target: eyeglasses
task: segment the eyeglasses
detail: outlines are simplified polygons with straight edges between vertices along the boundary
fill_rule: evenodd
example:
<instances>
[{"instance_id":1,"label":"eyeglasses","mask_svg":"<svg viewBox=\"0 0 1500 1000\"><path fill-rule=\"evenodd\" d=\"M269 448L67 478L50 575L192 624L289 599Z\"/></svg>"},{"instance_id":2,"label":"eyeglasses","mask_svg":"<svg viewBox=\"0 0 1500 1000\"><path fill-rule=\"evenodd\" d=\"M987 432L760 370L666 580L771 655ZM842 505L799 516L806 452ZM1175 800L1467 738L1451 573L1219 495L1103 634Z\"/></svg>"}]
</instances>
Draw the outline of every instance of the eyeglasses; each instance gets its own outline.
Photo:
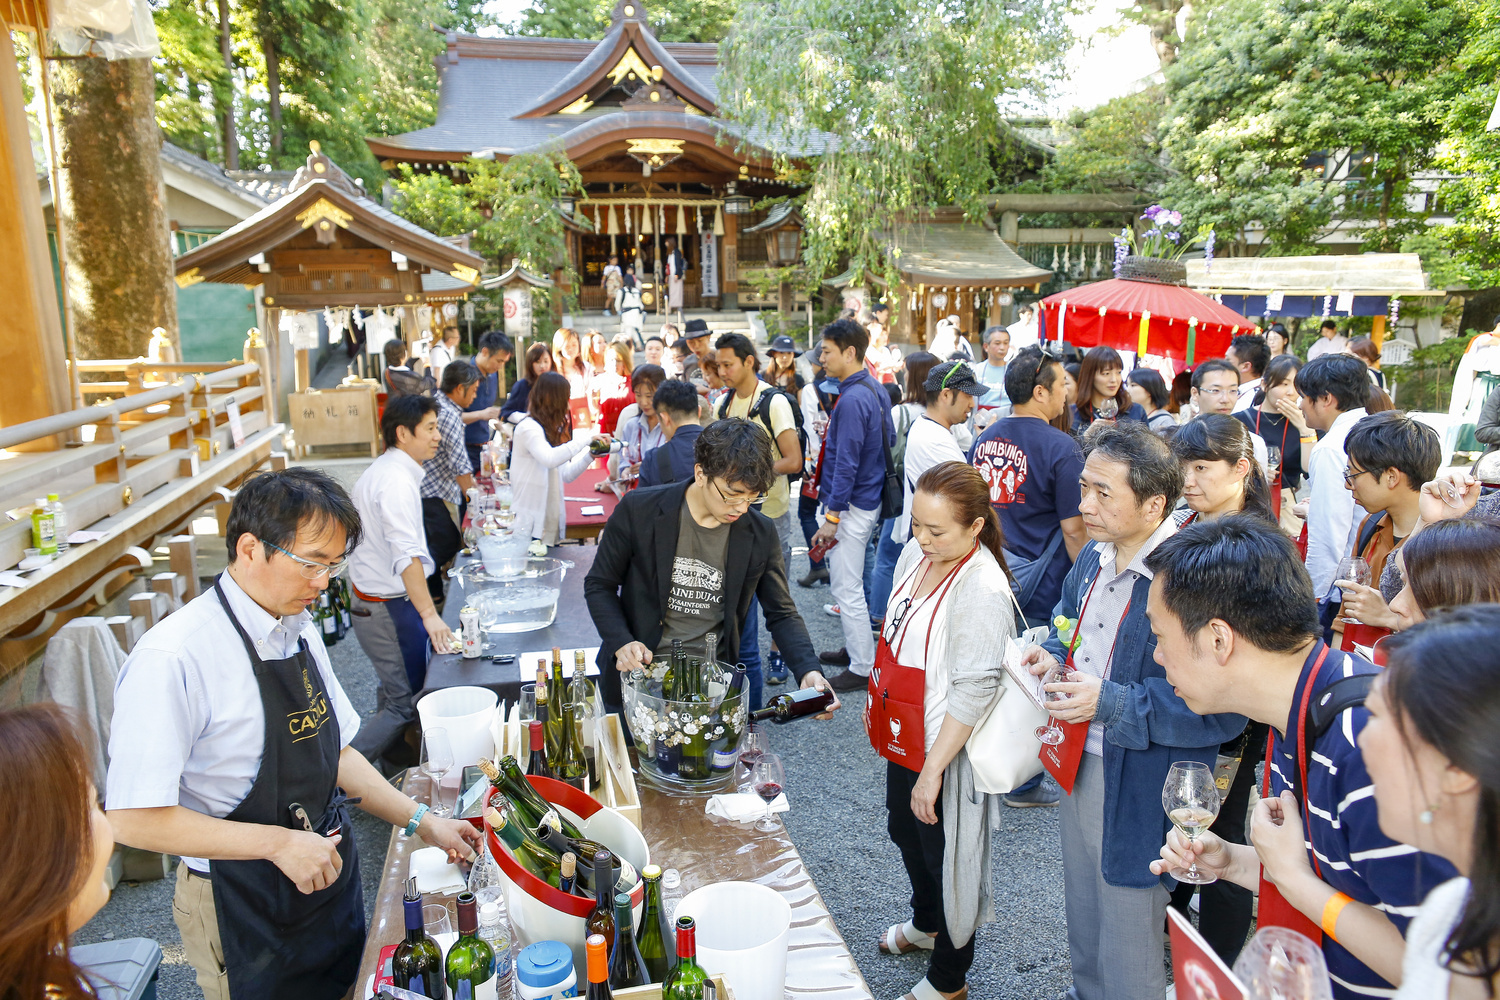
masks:
<instances>
[{"instance_id":1,"label":"eyeglasses","mask_svg":"<svg viewBox=\"0 0 1500 1000\"><path fill-rule=\"evenodd\" d=\"M1198 392L1202 395L1218 398L1223 398L1232 393L1237 394L1239 389L1235 388L1222 387L1224 388L1198 389Z\"/></svg>"},{"instance_id":2,"label":"eyeglasses","mask_svg":"<svg viewBox=\"0 0 1500 1000\"><path fill-rule=\"evenodd\" d=\"M887 613L883 627L882 634L888 644L900 634L902 624L911 606L911 597L906 597L896 604L894 608Z\"/></svg>"},{"instance_id":3,"label":"eyeglasses","mask_svg":"<svg viewBox=\"0 0 1500 1000\"><path fill-rule=\"evenodd\" d=\"M1032 379L1034 385L1039 378L1041 372L1049 361L1061 361L1061 356L1042 344L1039 348L1039 357L1037 367L1033 374Z\"/></svg>"},{"instance_id":4,"label":"eyeglasses","mask_svg":"<svg viewBox=\"0 0 1500 1000\"><path fill-rule=\"evenodd\" d=\"M279 546L261 537L262 544L283 554L297 564L303 577L310 580L314 580L326 575L331 579L338 578L347 569L348 559L343 559L333 564L324 564L298 556Z\"/></svg>"},{"instance_id":5,"label":"eyeglasses","mask_svg":"<svg viewBox=\"0 0 1500 1000\"><path fill-rule=\"evenodd\" d=\"M1343 476L1346 487L1352 488L1354 481L1362 475L1369 474L1372 470L1361 469L1350 471L1347 468Z\"/></svg>"},{"instance_id":6,"label":"eyeglasses","mask_svg":"<svg viewBox=\"0 0 1500 1000\"><path fill-rule=\"evenodd\" d=\"M760 506L765 500L768 494L760 493L752 498L740 496L734 497L727 495L714 479L710 478L711 482L723 501L730 506Z\"/></svg>"}]
</instances>

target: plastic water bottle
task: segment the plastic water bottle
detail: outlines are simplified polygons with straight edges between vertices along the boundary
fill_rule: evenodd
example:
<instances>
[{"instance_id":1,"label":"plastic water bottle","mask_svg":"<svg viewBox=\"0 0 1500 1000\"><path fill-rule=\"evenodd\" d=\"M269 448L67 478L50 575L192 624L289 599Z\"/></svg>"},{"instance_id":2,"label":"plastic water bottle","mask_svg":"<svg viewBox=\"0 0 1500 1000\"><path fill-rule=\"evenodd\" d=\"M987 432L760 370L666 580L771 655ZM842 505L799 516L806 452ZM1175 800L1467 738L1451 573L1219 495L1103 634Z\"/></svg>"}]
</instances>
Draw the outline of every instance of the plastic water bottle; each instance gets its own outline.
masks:
<instances>
[{"instance_id":1,"label":"plastic water bottle","mask_svg":"<svg viewBox=\"0 0 1500 1000\"><path fill-rule=\"evenodd\" d=\"M49 493L47 497L49 509L53 516L54 524L54 531L57 547L59 553L67 551L69 547L65 508L57 493Z\"/></svg>"},{"instance_id":2,"label":"plastic water bottle","mask_svg":"<svg viewBox=\"0 0 1500 1000\"><path fill-rule=\"evenodd\" d=\"M677 908L683 897L680 874L677 869L669 868L663 872L661 883L662 906L666 912L668 923L675 926Z\"/></svg>"},{"instance_id":3,"label":"plastic water bottle","mask_svg":"<svg viewBox=\"0 0 1500 1000\"><path fill-rule=\"evenodd\" d=\"M494 984L497 997L509 997L512 989L513 961L510 930L503 902L496 900L480 906L478 936L492 947L494 958Z\"/></svg>"}]
</instances>

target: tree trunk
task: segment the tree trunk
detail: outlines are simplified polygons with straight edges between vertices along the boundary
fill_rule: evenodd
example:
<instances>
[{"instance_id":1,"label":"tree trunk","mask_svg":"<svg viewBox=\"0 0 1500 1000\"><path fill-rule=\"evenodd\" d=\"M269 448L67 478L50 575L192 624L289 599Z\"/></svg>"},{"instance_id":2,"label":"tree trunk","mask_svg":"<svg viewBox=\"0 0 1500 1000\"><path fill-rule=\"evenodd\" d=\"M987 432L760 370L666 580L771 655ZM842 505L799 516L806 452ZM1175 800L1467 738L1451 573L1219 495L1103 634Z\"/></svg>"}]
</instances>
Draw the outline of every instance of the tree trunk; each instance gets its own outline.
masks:
<instances>
[{"instance_id":1,"label":"tree trunk","mask_svg":"<svg viewBox=\"0 0 1500 1000\"><path fill-rule=\"evenodd\" d=\"M132 358L145 355L153 326L162 326L175 342L179 331L160 154L163 140L155 120L155 80L149 59L109 61L90 58L46 61L52 93L58 153L58 223L63 230L74 333L79 359Z\"/></svg>"},{"instance_id":2,"label":"tree trunk","mask_svg":"<svg viewBox=\"0 0 1500 1000\"><path fill-rule=\"evenodd\" d=\"M239 168L239 154L235 119L231 26L228 0L218 0L218 9L221 57L226 73L226 84L222 91L224 95L220 109L220 123L224 155L223 164L226 169L235 170Z\"/></svg>"},{"instance_id":3,"label":"tree trunk","mask_svg":"<svg viewBox=\"0 0 1500 1000\"><path fill-rule=\"evenodd\" d=\"M274 168L279 165L275 159L282 153L282 122L279 71L279 57L277 53L274 39L268 30L262 33L262 41L267 77L266 82L268 94L268 117L270 129L270 144Z\"/></svg>"}]
</instances>

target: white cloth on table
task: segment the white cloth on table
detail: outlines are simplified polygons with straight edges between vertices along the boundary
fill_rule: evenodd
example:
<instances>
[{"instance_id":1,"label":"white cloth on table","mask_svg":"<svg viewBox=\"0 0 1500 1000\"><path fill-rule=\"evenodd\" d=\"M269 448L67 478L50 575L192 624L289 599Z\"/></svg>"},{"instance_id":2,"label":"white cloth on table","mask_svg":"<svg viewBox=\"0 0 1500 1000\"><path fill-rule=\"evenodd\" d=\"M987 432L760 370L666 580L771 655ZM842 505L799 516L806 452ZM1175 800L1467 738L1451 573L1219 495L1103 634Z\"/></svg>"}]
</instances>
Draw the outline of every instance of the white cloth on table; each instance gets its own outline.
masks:
<instances>
[{"instance_id":1,"label":"white cloth on table","mask_svg":"<svg viewBox=\"0 0 1500 1000\"><path fill-rule=\"evenodd\" d=\"M424 578L435 569L426 541L419 488L425 474L424 467L399 448L391 447L372 463L358 479L351 497L362 520L361 540L349 558L349 572L352 585L367 596L385 598L406 596L406 589L401 574L414 557L422 562Z\"/></svg>"},{"instance_id":2,"label":"white cloth on table","mask_svg":"<svg viewBox=\"0 0 1500 1000\"><path fill-rule=\"evenodd\" d=\"M64 625L47 641L37 699L51 701L73 710L79 718L87 723L91 731L82 735L91 757L92 775L97 787L103 787L108 767L106 752L110 737L115 685L126 655L102 616L77 617Z\"/></svg>"},{"instance_id":3,"label":"white cloth on table","mask_svg":"<svg viewBox=\"0 0 1500 1000\"><path fill-rule=\"evenodd\" d=\"M125 660L115 687L105 804L107 809L159 808L179 805L216 818L225 817L242 801L254 782L264 751L264 709L250 660L240 636L211 588L147 632ZM245 594L226 570L219 582L238 620L264 659L283 659L296 654L299 639L305 639L339 726L341 747L349 745L361 722L334 674L320 635L308 612L280 618L271 615ZM201 872L209 870L204 858L183 858L190 867Z\"/></svg>"}]
</instances>

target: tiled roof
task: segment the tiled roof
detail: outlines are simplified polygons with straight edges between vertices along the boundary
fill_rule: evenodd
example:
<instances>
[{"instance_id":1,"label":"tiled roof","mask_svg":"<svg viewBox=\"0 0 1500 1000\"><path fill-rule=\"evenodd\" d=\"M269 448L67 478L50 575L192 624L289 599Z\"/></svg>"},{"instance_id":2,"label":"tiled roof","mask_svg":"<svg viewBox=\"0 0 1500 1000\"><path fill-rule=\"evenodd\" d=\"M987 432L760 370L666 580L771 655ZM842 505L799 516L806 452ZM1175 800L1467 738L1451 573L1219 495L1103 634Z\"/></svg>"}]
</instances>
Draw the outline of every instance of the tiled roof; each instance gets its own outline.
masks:
<instances>
[{"instance_id":1,"label":"tiled roof","mask_svg":"<svg viewBox=\"0 0 1500 1000\"><path fill-rule=\"evenodd\" d=\"M248 198L263 204L273 200L275 196L268 196L240 183L224 169L172 143L163 141L161 149L161 159L179 169L241 198Z\"/></svg>"}]
</instances>

